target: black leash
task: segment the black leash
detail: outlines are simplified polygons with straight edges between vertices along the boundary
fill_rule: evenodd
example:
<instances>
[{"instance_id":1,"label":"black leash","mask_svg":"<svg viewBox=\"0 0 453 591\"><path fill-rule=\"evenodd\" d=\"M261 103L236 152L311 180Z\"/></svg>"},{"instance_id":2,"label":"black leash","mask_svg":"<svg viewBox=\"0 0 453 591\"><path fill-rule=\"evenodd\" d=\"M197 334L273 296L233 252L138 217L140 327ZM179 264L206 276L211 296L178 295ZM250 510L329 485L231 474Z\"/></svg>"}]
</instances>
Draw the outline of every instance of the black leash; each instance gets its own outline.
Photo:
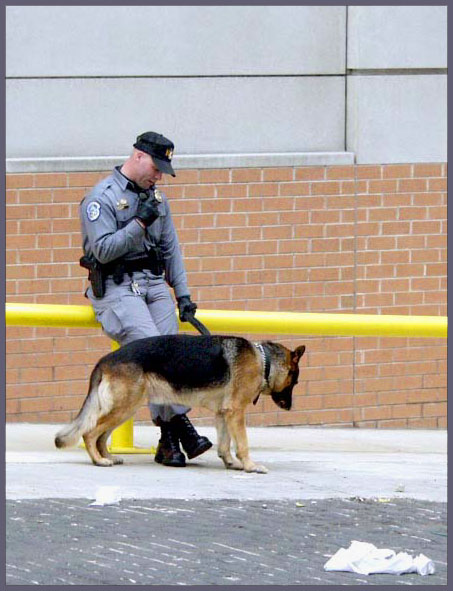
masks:
<instances>
[{"instance_id":1,"label":"black leash","mask_svg":"<svg viewBox=\"0 0 453 591\"><path fill-rule=\"evenodd\" d=\"M211 334L209 330L193 315L192 314L186 316L185 321L189 322L200 334L205 335L209 335Z\"/></svg>"}]
</instances>

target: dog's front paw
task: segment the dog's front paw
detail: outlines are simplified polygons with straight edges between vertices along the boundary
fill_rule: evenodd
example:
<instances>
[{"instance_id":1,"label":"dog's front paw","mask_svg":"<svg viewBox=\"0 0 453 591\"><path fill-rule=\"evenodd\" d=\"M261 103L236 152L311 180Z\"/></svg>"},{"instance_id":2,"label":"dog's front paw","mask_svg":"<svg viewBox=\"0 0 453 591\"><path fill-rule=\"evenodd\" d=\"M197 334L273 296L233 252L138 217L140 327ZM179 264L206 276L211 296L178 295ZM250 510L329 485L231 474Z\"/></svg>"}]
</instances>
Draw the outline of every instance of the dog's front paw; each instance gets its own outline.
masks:
<instances>
[{"instance_id":1,"label":"dog's front paw","mask_svg":"<svg viewBox=\"0 0 453 591\"><path fill-rule=\"evenodd\" d=\"M235 470L243 470L244 468L242 462L241 462L237 460L233 459L229 461L224 461L226 469Z\"/></svg>"},{"instance_id":2,"label":"dog's front paw","mask_svg":"<svg viewBox=\"0 0 453 591\"><path fill-rule=\"evenodd\" d=\"M123 464L124 462L123 458L116 456L112 456L111 459L113 462L113 464L118 465Z\"/></svg>"},{"instance_id":3,"label":"dog's front paw","mask_svg":"<svg viewBox=\"0 0 453 591\"><path fill-rule=\"evenodd\" d=\"M263 474L268 473L268 469L264 466L262 465L252 464L244 468L246 472L251 473L259 473Z\"/></svg>"},{"instance_id":4,"label":"dog's front paw","mask_svg":"<svg viewBox=\"0 0 453 591\"><path fill-rule=\"evenodd\" d=\"M114 465L114 461L110 459L104 458L103 458L100 460L93 461L93 462L96 466L103 467L109 467Z\"/></svg>"}]
</instances>

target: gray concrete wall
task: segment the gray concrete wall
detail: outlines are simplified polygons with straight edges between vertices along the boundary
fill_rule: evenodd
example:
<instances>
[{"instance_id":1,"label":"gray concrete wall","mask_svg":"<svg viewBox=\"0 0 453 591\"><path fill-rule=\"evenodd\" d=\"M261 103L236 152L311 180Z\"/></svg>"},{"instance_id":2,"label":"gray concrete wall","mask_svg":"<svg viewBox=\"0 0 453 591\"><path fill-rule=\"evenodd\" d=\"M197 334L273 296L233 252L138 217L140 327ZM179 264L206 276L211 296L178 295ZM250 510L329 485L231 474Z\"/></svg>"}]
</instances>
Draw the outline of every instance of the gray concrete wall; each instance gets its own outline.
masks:
<instances>
[{"instance_id":1,"label":"gray concrete wall","mask_svg":"<svg viewBox=\"0 0 453 591\"><path fill-rule=\"evenodd\" d=\"M443 161L447 160L447 78L445 69L447 65L447 8L440 6L383 6L379 7L350 7L348 11L347 92L347 149L356 153L358 163Z\"/></svg>"},{"instance_id":2,"label":"gray concrete wall","mask_svg":"<svg viewBox=\"0 0 453 591\"><path fill-rule=\"evenodd\" d=\"M6 11L6 142L8 158L83 158L128 155L135 135L150 128L161 132L175 140L177 154L256 154L354 151L358 163L446 160L446 7L222 6L7 6Z\"/></svg>"},{"instance_id":3,"label":"gray concrete wall","mask_svg":"<svg viewBox=\"0 0 453 591\"><path fill-rule=\"evenodd\" d=\"M62 156L70 157L119 155L128 154L136 134L149 129L160 131L173 139L179 154L340 151L345 149L345 93L344 88L346 7L334 7L32 7L7 7L7 155L12 158ZM26 129L28 142L22 141Z\"/></svg>"},{"instance_id":4,"label":"gray concrete wall","mask_svg":"<svg viewBox=\"0 0 453 591\"><path fill-rule=\"evenodd\" d=\"M345 65L345 7L251 6L62 6L7 7L7 76L41 77L60 76L133 76L205 76L335 74L343 74Z\"/></svg>"},{"instance_id":5,"label":"gray concrete wall","mask_svg":"<svg viewBox=\"0 0 453 591\"><path fill-rule=\"evenodd\" d=\"M436 162L446 161L447 131L447 75L384 75L380 76L364 75L350 77L348 81L348 114L347 118L348 150L356 153L358 163Z\"/></svg>"},{"instance_id":6,"label":"gray concrete wall","mask_svg":"<svg viewBox=\"0 0 453 591\"><path fill-rule=\"evenodd\" d=\"M338 151L344 149L344 81L342 77L330 77L198 78L93 78L9 80L6 106L8 150L10 156L32 157L40 153L45 145L45 156L72 156L87 155L108 156L129 153L136 135L148 129L160 131L173 140L179 153L297 152L310 151ZM23 142L25 129L33 131L27 133L27 142ZM22 117L14 116L18 111Z\"/></svg>"},{"instance_id":7,"label":"gray concrete wall","mask_svg":"<svg viewBox=\"0 0 453 591\"><path fill-rule=\"evenodd\" d=\"M348 68L357 69L422 68L447 68L447 8L442 6L353 6L348 9Z\"/></svg>"}]
</instances>

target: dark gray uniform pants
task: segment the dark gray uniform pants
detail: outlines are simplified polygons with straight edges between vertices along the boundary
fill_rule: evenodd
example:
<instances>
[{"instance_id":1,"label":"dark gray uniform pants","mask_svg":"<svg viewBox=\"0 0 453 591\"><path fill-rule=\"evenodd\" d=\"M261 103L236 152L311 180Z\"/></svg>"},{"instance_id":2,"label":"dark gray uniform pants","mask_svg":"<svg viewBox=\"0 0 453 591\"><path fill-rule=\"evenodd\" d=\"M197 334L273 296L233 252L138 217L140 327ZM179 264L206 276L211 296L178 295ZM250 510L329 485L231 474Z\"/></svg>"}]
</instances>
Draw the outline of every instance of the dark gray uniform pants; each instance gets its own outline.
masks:
<instances>
[{"instance_id":1,"label":"dark gray uniform pants","mask_svg":"<svg viewBox=\"0 0 453 591\"><path fill-rule=\"evenodd\" d=\"M102 325L104 331L110 338L123 345L141 338L178 333L178 324L175 312L175 306L168 287L163 278L154 276L148 271L134 273L132 279L138 286L141 295L134 294L131 286L132 280L126 273L123 282L119 285L115 284L111 278L107 278L105 296L100 299L94 297L90 287L86 293L93 306L97 319ZM163 421L168 421L175 415L185 414L191 408L181 405L161 405L149 403L149 406L153 420L159 418Z\"/></svg>"}]
</instances>

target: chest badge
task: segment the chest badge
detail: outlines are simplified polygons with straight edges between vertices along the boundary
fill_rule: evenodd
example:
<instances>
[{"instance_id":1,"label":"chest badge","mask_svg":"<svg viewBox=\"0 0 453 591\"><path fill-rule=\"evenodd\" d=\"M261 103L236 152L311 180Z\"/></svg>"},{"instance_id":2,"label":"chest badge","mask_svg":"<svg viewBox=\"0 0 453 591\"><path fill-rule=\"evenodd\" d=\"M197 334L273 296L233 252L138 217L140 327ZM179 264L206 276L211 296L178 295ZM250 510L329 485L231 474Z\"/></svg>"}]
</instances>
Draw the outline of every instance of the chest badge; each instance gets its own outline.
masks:
<instances>
[{"instance_id":1,"label":"chest badge","mask_svg":"<svg viewBox=\"0 0 453 591\"><path fill-rule=\"evenodd\" d=\"M128 208L129 206L127 199L123 198L117 202L117 206L118 210L122 210Z\"/></svg>"},{"instance_id":2,"label":"chest badge","mask_svg":"<svg viewBox=\"0 0 453 591\"><path fill-rule=\"evenodd\" d=\"M156 189L154 193L156 201L157 200L160 204L162 201L162 194L160 190Z\"/></svg>"}]
</instances>

